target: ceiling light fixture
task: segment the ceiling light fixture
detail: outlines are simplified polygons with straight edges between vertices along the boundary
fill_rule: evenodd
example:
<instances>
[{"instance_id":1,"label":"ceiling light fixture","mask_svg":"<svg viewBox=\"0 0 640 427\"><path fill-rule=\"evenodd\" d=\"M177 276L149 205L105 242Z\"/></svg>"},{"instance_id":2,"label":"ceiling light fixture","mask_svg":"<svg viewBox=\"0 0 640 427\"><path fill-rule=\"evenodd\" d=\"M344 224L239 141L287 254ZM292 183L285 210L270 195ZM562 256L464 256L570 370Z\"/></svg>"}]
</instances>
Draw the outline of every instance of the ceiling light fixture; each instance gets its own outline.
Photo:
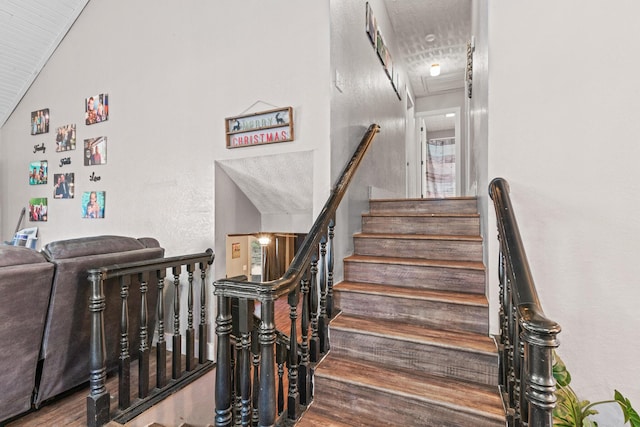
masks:
<instances>
[{"instance_id":1,"label":"ceiling light fixture","mask_svg":"<svg viewBox=\"0 0 640 427\"><path fill-rule=\"evenodd\" d=\"M436 36L434 34L430 33L425 36L425 40L430 43L434 42L436 38Z\"/></svg>"},{"instance_id":2,"label":"ceiling light fixture","mask_svg":"<svg viewBox=\"0 0 640 427\"><path fill-rule=\"evenodd\" d=\"M439 76L441 71L440 66L438 63L435 63L431 65L430 70L430 76L434 77Z\"/></svg>"}]
</instances>

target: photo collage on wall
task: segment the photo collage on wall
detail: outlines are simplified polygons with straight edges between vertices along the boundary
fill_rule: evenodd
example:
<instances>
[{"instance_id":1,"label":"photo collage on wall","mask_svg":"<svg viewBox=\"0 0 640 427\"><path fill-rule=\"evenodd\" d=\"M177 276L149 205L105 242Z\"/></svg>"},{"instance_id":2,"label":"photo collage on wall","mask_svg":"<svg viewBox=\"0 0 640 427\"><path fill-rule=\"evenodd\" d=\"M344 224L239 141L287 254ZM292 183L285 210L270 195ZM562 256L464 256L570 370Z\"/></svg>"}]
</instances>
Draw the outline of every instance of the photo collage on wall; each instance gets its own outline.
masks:
<instances>
[{"instance_id":1,"label":"photo collage on wall","mask_svg":"<svg viewBox=\"0 0 640 427\"><path fill-rule=\"evenodd\" d=\"M391 83L391 85L400 101L402 98L400 88L400 74L397 68L394 67L390 51L385 43L369 2L366 3L365 24L365 31L371 44L379 59L387 76Z\"/></svg>"},{"instance_id":2,"label":"photo collage on wall","mask_svg":"<svg viewBox=\"0 0 640 427\"><path fill-rule=\"evenodd\" d=\"M54 215L58 200L76 199L80 204L79 211L81 218L98 219L105 217L106 191L92 188L103 178L94 171L84 172L79 175L82 179L78 178L77 170L67 170L81 162L86 167L105 165L107 161L107 136L82 135L81 131L82 150L76 150L78 129L75 123L57 124L52 119L49 107L31 112L30 119L30 134L38 137L38 142L33 147L34 159L29 163L28 172L29 185L46 187L51 189L43 192L37 197L29 198L29 221L47 221L53 208ZM103 93L83 98L84 120L87 126L101 123L109 120L109 94ZM47 150L48 142L55 143L55 151L60 157L52 161L43 158ZM55 140L50 141L38 135L49 133L50 121L55 131ZM50 194L54 200L52 207L47 201ZM51 171L52 179L48 179ZM80 195L77 199L76 194Z\"/></svg>"}]
</instances>

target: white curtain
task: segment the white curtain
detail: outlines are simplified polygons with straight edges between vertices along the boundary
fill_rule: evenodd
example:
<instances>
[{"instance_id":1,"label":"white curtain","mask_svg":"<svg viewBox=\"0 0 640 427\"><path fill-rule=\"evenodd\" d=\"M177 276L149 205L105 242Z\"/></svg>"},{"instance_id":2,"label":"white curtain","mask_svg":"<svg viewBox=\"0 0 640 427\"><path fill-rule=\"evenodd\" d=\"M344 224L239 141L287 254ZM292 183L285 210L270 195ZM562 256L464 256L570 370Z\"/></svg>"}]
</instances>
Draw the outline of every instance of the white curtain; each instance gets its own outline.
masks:
<instances>
[{"instance_id":1,"label":"white curtain","mask_svg":"<svg viewBox=\"0 0 640 427\"><path fill-rule=\"evenodd\" d=\"M434 198L453 197L456 193L456 161L455 138L441 138L428 140L426 154L426 159L427 163L426 172L427 191L425 196L429 198Z\"/></svg>"}]
</instances>

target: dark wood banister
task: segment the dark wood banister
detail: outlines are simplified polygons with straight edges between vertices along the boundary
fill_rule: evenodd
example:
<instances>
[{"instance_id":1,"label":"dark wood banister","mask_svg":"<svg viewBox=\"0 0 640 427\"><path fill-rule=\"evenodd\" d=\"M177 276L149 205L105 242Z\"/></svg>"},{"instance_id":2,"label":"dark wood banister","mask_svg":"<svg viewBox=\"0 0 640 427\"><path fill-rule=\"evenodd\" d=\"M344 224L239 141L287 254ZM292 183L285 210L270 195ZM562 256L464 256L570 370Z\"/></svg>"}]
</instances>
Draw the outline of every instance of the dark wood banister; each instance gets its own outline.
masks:
<instances>
[{"instance_id":1,"label":"dark wood banister","mask_svg":"<svg viewBox=\"0 0 640 427\"><path fill-rule=\"evenodd\" d=\"M252 298L262 301L275 300L291 292L297 285L303 273L309 265L312 256L316 251L322 236L333 219L336 211L344 195L346 190L376 134L380 129L377 124L371 124L362 139L352 157L343 170L328 199L287 270L281 278L267 282L256 282L228 279L221 279L216 281L215 294L231 297Z\"/></svg>"},{"instance_id":2,"label":"dark wood banister","mask_svg":"<svg viewBox=\"0 0 640 427\"><path fill-rule=\"evenodd\" d=\"M500 255L499 268L501 301L499 346L503 347L500 353L501 363L501 387L507 411L508 425L552 426L552 412L556 402L555 391L555 382L552 371L553 349L558 346L557 335L561 330L560 325L546 317L539 300L509 195L509 185L504 178L496 178L489 184L489 194L494 203L500 246Z\"/></svg>"}]
</instances>

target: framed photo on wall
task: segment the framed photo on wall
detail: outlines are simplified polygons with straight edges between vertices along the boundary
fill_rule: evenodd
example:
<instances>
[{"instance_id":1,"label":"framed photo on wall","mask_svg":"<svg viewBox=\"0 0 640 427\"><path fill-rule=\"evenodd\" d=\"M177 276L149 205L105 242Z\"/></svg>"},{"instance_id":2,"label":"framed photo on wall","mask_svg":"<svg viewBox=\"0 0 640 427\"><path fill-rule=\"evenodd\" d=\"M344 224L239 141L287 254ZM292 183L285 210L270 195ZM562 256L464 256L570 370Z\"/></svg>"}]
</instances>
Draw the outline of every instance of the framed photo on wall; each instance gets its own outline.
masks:
<instances>
[{"instance_id":1,"label":"framed photo on wall","mask_svg":"<svg viewBox=\"0 0 640 427\"><path fill-rule=\"evenodd\" d=\"M29 201L29 220L33 222L36 221L47 221L48 217L48 209L47 198L31 198Z\"/></svg>"},{"instance_id":2,"label":"framed photo on wall","mask_svg":"<svg viewBox=\"0 0 640 427\"><path fill-rule=\"evenodd\" d=\"M84 140L84 165L86 166L103 165L107 163L107 136L100 136L102 137L90 138Z\"/></svg>"},{"instance_id":3,"label":"framed photo on wall","mask_svg":"<svg viewBox=\"0 0 640 427\"><path fill-rule=\"evenodd\" d=\"M31 135L35 135L49 132L49 108L35 111L31 113Z\"/></svg>"},{"instance_id":4,"label":"framed photo on wall","mask_svg":"<svg viewBox=\"0 0 640 427\"><path fill-rule=\"evenodd\" d=\"M69 124L64 126L57 128L56 133L56 152L62 152L76 149L76 124Z\"/></svg>"},{"instance_id":5,"label":"framed photo on wall","mask_svg":"<svg viewBox=\"0 0 640 427\"><path fill-rule=\"evenodd\" d=\"M90 125L107 121L109 117L109 109L108 94L99 94L97 95L91 96L85 99L85 124Z\"/></svg>"},{"instance_id":6,"label":"framed photo on wall","mask_svg":"<svg viewBox=\"0 0 640 427\"><path fill-rule=\"evenodd\" d=\"M104 218L105 207L106 191L85 191L82 196L82 218L97 219Z\"/></svg>"},{"instance_id":7,"label":"framed photo on wall","mask_svg":"<svg viewBox=\"0 0 640 427\"><path fill-rule=\"evenodd\" d=\"M47 184L48 180L48 160L43 160L41 161L35 161L30 163L29 168L29 185L36 185Z\"/></svg>"},{"instance_id":8,"label":"framed photo on wall","mask_svg":"<svg viewBox=\"0 0 640 427\"><path fill-rule=\"evenodd\" d=\"M54 188L53 197L56 199L70 199L74 198L74 189L75 185L74 180L74 173L60 173L58 174L54 174Z\"/></svg>"}]
</instances>

